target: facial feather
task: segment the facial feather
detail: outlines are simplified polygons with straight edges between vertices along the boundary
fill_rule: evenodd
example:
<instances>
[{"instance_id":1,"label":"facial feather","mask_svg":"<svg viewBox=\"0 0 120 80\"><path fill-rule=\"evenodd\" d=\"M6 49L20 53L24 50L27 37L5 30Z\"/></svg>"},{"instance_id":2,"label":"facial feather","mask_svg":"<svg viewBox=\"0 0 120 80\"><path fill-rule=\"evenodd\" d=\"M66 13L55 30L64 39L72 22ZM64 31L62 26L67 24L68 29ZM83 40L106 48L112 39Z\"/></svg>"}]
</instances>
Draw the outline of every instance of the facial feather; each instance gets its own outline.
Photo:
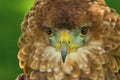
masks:
<instances>
[{"instance_id":1,"label":"facial feather","mask_svg":"<svg viewBox=\"0 0 120 80\"><path fill-rule=\"evenodd\" d=\"M20 38L19 39L18 44L20 49L18 55L20 66L24 71L26 78L30 79L39 80L64 80L62 79L69 80L109 80L109 79L113 80L113 79L117 80L115 74L118 70L120 58L119 55L120 47L119 49L120 43L120 37L119 39L120 33L120 18L118 14L112 9L108 7L107 6L104 0L51 0L35 0L35 2L29 13L25 15L25 18L21 26L22 30L22 34ZM45 32L43 29L43 25L47 25L50 29L54 29L59 31L58 32L66 30L69 32L72 32L72 30L81 28L85 25L89 26L89 33L84 38L82 35L82 39L84 39L85 44L76 48L66 56L66 59L64 63L63 63L62 59L61 52L57 50L54 46L49 43L51 43L48 36L46 36ZM77 42L81 41L78 39L73 39ZM68 41L70 40L65 40Z\"/></svg>"}]
</instances>

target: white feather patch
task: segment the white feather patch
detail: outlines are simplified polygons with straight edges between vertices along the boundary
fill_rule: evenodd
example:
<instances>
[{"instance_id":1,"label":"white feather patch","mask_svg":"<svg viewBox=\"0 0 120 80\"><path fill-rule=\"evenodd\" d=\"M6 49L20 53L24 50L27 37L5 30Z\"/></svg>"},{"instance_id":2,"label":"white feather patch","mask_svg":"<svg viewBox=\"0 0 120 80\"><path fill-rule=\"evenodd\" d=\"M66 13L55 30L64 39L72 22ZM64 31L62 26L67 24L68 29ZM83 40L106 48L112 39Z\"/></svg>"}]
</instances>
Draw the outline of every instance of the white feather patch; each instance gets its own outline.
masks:
<instances>
[{"instance_id":1,"label":"white feather patch","mask_svg":"<svg viewBox=\"0 0 120 80\"><path fill-rule=\"evenodd\" d=\"M58 73L60 71L58 67L55 67L54 70L54 72Z\"/></svg>"}]
</instances>

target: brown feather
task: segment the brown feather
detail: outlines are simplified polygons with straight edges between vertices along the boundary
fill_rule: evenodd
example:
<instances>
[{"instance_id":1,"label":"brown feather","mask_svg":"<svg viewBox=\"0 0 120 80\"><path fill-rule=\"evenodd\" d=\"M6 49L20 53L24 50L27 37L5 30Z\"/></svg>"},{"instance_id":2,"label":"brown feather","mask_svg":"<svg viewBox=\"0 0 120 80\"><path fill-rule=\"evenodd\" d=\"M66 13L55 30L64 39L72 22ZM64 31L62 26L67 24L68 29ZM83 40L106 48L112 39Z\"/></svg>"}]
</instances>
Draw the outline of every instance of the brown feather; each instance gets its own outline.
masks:
<instances>
[{"instance_id":1,"label":"brown feather","mask_svg":"<svg viewBox=\"0 0 120 80\"><path fill-rule=\"evenodd\" d=\"M119 69L120 65L120 18L118 14L112 9L107 6L104 0L50 0L35 0L35 2L33 6L30 11L26 14L23 22L21 26L22 34L19 39L18 41L18 45L20 49L18 53L19 64L20 66L24 71L24 76L18 76L17 80L120 80L119 74L117 73ZM65 29L70 30L75 29L84 25L89 25L89 36L86 41L86 44L82 47L80 47L75 51L69 54L66 58L65 63L62 62L61 53L57 51L54 47L50 46L50 42L46 37L45 33L43 29L44 25L49 25L49 27L54 28L60 30Z\"/></svg>"}]
</instances>

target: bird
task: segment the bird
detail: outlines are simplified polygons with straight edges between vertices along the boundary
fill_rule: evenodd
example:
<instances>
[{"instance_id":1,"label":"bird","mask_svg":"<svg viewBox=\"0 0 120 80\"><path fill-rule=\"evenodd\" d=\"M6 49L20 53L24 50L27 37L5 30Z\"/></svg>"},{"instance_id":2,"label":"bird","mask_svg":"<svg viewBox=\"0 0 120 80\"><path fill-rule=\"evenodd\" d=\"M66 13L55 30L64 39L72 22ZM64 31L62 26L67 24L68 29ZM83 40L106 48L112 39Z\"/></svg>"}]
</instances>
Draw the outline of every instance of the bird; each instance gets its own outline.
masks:
<instances>
[{"instance_id":1,"label":"bird","mask_svg":"<svg viewBox=\"0 0 120 80\"><path fill-rule=\"evenodd\" d=\"M120 17L116 10L111 8L107 6L105 0L35 0L35 1L32 7L28 13L26 13L23 21L21 25L21 29L22 33L19 38L18 43L19 50L17 56L19 61L19 65L23 72L21 75L20 73L16 79L17 80L120 80L119 67L120 69Z\"/></svg>"}]
</instances>

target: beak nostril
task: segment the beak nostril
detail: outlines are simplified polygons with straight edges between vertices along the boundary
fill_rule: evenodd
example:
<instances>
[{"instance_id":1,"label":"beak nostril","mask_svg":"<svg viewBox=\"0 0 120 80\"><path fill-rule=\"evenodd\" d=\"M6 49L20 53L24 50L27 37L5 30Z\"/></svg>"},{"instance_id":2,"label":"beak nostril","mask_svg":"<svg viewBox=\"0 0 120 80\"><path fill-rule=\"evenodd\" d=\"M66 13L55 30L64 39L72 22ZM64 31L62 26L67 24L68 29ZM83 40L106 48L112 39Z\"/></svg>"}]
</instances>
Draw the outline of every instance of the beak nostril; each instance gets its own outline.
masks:
<instances>
[{"instance_id":1,"label":"beak nostril","mask_svg":"<svg viewBox=\"0 0 120 80\"><path fill-rule=\"evenodd\" d=\"M61 41L58 42L61 44Z\"/></svg>"},{"instance_id":2,"label":"beak nostril","mask_svg":"<svg viewBox=\"0 0 120 80\"><path fill-rule=\"evenodd\" d=\"M69 44L72 42L68 41Z\"/></svg>"},{"instance_id":3,"label":"beak nostril","mask_svg":"<svg viewBox=\"0 0 120 80\"><path fill-rule=\"evenodd\" d=\"M59 41L59 45L60 44L63 42L67 42L65 41ZM68 44L72 43L70 42L72 41L67 41Z\"/></svg>"}]
</instances>

